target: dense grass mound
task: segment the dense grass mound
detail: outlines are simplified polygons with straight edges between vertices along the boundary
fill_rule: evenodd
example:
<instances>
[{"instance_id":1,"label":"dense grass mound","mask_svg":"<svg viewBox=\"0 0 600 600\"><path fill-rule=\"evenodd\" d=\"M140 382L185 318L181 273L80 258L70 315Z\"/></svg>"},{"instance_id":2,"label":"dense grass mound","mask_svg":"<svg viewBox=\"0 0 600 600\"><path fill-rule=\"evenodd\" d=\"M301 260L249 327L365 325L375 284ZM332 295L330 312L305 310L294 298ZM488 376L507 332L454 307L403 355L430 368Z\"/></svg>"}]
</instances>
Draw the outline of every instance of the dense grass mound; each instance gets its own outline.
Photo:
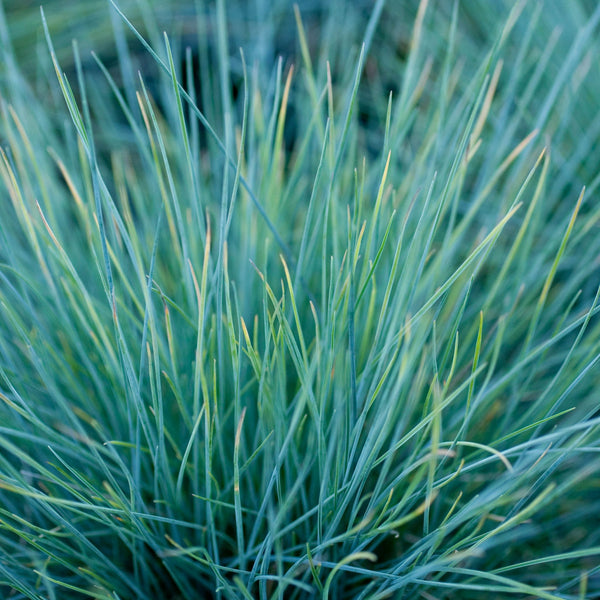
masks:
<instances>
[{"instance_id":1,"label":"dense grass mound","mask_svg":"<svg viewBox=\"0 0 600 600\"><path fill-rule=\"evenodd\" d=\"M12 599L300 598L365 599L599 598L600 594L600 415L598 400L600 246L599 9L582 0L514 3L345 2L311 3L180 2L48 3L41 17L35 6L4 0L0 30L0 596Z\"/></svg>"}]
</instances>

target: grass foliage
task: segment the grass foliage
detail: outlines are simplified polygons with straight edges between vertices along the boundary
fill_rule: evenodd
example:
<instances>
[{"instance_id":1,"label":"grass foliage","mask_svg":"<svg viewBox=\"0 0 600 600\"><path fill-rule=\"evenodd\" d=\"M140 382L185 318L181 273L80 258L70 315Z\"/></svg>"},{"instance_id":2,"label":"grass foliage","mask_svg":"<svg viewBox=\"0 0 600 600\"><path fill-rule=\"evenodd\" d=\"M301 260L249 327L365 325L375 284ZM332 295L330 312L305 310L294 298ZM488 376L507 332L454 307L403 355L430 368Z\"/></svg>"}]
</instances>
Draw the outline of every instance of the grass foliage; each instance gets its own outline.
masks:
<instances>
[{"instance_id":1,"label":"grass foliage","mask_svg":"<svg viewBox=\"0 0 600 600\"><path fill-rule=\"evenodd\" d=\"M31 7L5 1L0 24L0 589L3 598L53 599L256 598L600 598L600 414L598 410L600 206L597 201L600 141L598 9L583 1L562 2L332 2L330 7L218 0L214 3L70 3L48 2L42 17ZM77 22L84 50L67 39Z\"/></svg>"}]
</instances>

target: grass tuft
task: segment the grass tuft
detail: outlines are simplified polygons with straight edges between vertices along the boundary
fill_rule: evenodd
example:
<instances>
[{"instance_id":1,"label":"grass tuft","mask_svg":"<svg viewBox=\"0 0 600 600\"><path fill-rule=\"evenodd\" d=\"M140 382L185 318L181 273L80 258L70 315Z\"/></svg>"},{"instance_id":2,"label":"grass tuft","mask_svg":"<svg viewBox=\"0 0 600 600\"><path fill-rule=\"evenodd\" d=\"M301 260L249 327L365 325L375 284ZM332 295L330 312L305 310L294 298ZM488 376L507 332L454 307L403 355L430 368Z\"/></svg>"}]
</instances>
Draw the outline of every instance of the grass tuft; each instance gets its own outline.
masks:
<instances>
[{"instance_id":1,"label":"grass tuft","mask_svg":"<svg viewBox=\"0 0 600 600\"><path fill-rule=\"evenodd\" d=\"M531 3L332 2L330 6L218 2L91 2L82 5L48 2L41 14L7 0L0 11L0 593L13 599L296 598L595 598L600 596L600 415L597 401L600 324L599 166L600 120L596 112L600 10L583 1ZM70 44L73 24L81 41Z\"/></svg>"}]
</instances>

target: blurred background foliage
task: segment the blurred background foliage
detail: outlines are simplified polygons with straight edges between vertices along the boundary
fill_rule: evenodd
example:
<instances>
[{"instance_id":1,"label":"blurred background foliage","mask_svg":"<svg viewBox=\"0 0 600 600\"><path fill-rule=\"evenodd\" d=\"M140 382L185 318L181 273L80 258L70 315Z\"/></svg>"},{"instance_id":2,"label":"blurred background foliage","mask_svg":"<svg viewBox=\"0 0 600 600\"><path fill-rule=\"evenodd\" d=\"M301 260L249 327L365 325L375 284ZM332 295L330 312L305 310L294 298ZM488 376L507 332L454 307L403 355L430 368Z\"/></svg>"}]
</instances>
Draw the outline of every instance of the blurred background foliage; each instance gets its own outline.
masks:
<instances>
[{"instance_id":1,"label":"blurred background foliage","mask_svg":"<svg viewBox=\"0 0 600 600\"><path fill-rule=\"evenodd\" d=\"M599 170L600 113L598 109L600 65L594 58L597 42L593 39L600 14L595 0L530 0L521 3L518 19L503 49L504 64L520 64L519 81L512 81L508 72L499 79L499 95L512 96L505 104L520 114L524 131L539 129L552 143L554 165L561 172L552 191L555 199L595 180ZM349 77L375 5L382 8L375 25L360 92L360 119L373 130L371 144L376 148L381 143L379 127L385 114L390 90L396 98L402 89L402 78L419 1L397 0L380 3L372 0L300 0L298 4L318 81L326 79L326 62L330 63L333 79ZM95 67L89 53L94 50L116 79L135 78L138 69L147 77L157 69L152 60L116 14L109 0L87 0L80 2L49 0L42 3L60 64L68 75L74 71L72 41L76 40L85 65ZM243 48L247 63L264 79L272 75L271 69L280 57L287 66L302 63L292 1L286 0L227 1L227 28L233 83L242 84L239 48ZM211 62L217 54L217 2L181 0L118 0L118 6L157 49L163 48L162 31L167 31L185 73L185 51L189 47L195 61ZM0 5L0 45L13 49L17 62L39 95L48 93L48 79L56 87L42 27L38 0L1 0ZM507 0L468 0L457 2L459 23L454 54L461 73L456 73L458 91L468 86L484 51L492 46L515 2ZM439 34L450 29L455 2L430 1L424 23L424 50L434 62L431 77L440 76L440 66L447 53L448 36ZM204 107L210 122L220 123L221 106ZM130 50L131 65L118 60L124 45ZM504 143L497 146L498 153L504 152L514 132L507 132ZM499 130L509 115L492 115ZM0 87L7 68L6 59L0 66ZM580 52L573 64L563 60ZM287 135L293 137L293 128L288 128ZM95 76L103 78L96 66Z\"/></svg>"}]
</instances>

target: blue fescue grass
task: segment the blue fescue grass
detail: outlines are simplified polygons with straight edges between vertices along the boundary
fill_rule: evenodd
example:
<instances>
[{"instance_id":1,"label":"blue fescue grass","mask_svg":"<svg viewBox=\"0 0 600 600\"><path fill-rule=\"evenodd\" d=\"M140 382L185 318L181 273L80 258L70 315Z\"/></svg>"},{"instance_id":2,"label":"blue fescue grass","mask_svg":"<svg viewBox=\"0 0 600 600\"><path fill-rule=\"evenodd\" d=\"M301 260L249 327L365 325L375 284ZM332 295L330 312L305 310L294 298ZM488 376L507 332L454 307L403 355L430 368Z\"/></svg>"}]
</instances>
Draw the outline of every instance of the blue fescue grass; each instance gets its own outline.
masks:
<instances>
[{"instance_id":1,"label":"blue fescue grass","mask_svg":"<svg viewBox=\"0 0 600 600\"><path fill-rule=\"evenodd\" d=\"M592 598L600 595L598 365L600 355L597 179L597 25L600 15L581 1L566 18L557 3L496 7L482 1L446 6L336 3L316 14L310 5L250 9L220 0L213 9L199 1L191 12L173 1L165 35L157 6L109 6L90 40L101 39L99 52L89 56L75 42L67 53L57 14L81 16L51 3L40 17L5 4L0 91L0 307L0 590L9 598L438 598ZM11 30L11 23L43 23L40 45ZM24 46L35 51L37 68L23 54Z\"/></svg>"}]
</instances>

